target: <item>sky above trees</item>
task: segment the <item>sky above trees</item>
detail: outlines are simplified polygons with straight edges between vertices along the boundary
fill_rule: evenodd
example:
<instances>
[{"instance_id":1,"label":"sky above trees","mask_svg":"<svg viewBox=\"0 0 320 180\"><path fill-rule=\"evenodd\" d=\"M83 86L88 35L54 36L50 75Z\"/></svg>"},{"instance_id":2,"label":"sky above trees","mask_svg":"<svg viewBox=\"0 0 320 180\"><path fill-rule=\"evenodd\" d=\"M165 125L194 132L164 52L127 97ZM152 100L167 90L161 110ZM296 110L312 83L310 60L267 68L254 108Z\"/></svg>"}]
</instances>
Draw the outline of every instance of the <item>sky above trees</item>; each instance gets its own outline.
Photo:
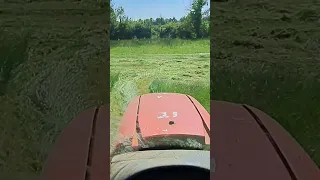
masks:
<instances>
[{"instance_id":1,"label":"sky above trees","mask_svg":"<svg viewBox=\"0 0 320 180\"><path fill-rule=\"evenodd\" d=\"M170 18L174 17L177 19L179 19L187 14L192 3L192 0L133 0L135 1L129 0L112 0L112 2L115 6L116 7L122 7L125 9L125 13L128 17L133 19L134 20L142 19L163 17L164 18ZM205 5L204 9L208 9L209 5Z\"/></svg>"}]
</instances>

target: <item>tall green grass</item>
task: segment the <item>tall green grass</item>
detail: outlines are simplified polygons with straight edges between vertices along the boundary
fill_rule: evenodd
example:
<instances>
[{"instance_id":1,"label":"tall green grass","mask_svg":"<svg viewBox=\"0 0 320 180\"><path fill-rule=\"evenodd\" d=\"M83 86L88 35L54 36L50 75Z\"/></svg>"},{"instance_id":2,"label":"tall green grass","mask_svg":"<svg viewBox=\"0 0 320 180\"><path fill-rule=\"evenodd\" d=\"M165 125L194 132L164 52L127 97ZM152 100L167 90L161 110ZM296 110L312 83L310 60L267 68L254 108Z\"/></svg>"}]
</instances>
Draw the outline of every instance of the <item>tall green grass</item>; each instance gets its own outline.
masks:
<instances>
[{"instance_id":1,"label":"tall green grass","mask_svg":"<svg viewBox=\"0 0 320 180\"><path fill-rule=\"evenodd\" d=\"M165 92L180 93L189 95L193 97L200 102L209 113L210 111L210 87L205 85L199 84L189 84L179 83L161 80L154 80L149 87L149 92L154 93L161 92Z\"/></svg>"},{"instance_id":2,"label":"tall green grass","mask_svg":"<svg viewBox=\"0 0 320 180\"><path fill-rule=\"evenodd\" d=\"M151 54L185 54L204 53L208 53L210 50L210 41L207 39L193 40L171 39L136 39L132 40L121 40L117 41L117 40L110 41L110 46L112 54L121 55L130 55Z\"/></svg>"},{"instance_id":3,"label":"tall green grass","mask_svg":"<svg viewBox=\"0 0 320 180\"><path fill-rule=\"evenodd\" d=\"M318 79L313 77L306 77L303 75L298 73L294 74L274 69L267 71L251 71L222 68L215 68L213 71L213 76L211 84L211 98L215 100L221 100L252 105L267 113L280 123L304 148L319 167L320 163L320 156L319 154L320 148L320 83Z\"/></svg>"},{"instance_id":4,"label":"tall green grass","mask_svg":"<svg viewBox=\"0 0 320 180\"><path fill-rule=\"evenodd\" d=\"M119 74L110 74L110 90L114 87L115 83L119 80Z\"/></svg>"}]
</instances>

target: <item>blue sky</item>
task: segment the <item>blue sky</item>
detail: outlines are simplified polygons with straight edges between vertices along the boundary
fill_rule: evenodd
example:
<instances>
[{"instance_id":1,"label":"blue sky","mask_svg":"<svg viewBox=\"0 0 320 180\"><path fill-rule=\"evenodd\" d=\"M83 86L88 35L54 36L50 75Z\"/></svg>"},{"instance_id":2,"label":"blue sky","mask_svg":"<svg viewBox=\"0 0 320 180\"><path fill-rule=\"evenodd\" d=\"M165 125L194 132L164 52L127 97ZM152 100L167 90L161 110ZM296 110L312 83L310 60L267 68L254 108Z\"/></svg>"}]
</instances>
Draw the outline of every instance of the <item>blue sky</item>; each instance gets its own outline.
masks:
<instances>
[{"instance_id":1,"label":"blue sky","mask_svg":"<svg viewBox=\"0 0 320 180\"><path fill-rule=\"evenodd\" d=\"M115 6L116 7L123 7L126 15L133 19L138 19L155 18L160 17L160 15L164 18L170 18L174 17L178 19L186 15L190 6L192 2L192 0L112 0L112 2ZM209 7L205 7L206 10Z\"/></svg>"}]
</instances>

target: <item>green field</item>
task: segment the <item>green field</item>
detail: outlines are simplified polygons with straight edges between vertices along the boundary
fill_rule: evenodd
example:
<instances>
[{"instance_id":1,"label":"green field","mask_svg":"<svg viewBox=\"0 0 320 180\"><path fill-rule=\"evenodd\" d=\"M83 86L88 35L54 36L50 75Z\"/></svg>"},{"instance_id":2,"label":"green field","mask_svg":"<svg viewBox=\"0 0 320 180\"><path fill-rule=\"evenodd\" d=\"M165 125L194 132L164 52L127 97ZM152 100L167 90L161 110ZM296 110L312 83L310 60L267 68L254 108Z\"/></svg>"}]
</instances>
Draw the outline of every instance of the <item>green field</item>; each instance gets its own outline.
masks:
<instances>
[{"instance_id":1,"label":"green field","mask_svg":"<svg viewBox=\"0 0 320 180\"><path fill-rule=\"evenodd\" d=\"M107 46L108 42L105 30L107 11L96 6L95 3L82 1L81 3L63 1L51 2L31 2L23 1L9 3L1 1L0 12L0 144L0 179L18 180L23 179L36 179L40 172L43 164L57 136L66 125L79 113L92 106L108 103L108 84L105 79L108 75L106 61Z\"/></svg>"},{"instance_id":2,"label":"green field","mask_svg":"<svg viewBox=\"0 0 320 180\"><path fill-rule=\"evenodd\" d=\"M222 100L252 105L266 112L276 120L302 145L318 166L320 166L320 45L320 6L319 1L308 0L304 1L293 0L275 1L270 2L266 1L258 2L249 0L244 2L240 1L218 2L211 4L214 12L211 16L213 25L212 39L211 66L212 74L211 97L216 100Z\"/></svg>"},{"instance_id":3,"label":"green field","mask_svg":"<svg viewBox=\"0 0 320 180\"><path fill-rule=\"evenodd\" d=\"M111 109L111 141L113 142L115 139L119 123L124 112L129 102L136 96L153 92L173 92L189 94L195 98L209 111L210 105L209 101L210 97L209 77L210 71L209 67L210 61L210 43L209 39L199 40L159 39L153 39L149 40L129 40L111 41L110 66L111 75L110 80L111 92L110 97Z\"/></svg>"}]
</instances>

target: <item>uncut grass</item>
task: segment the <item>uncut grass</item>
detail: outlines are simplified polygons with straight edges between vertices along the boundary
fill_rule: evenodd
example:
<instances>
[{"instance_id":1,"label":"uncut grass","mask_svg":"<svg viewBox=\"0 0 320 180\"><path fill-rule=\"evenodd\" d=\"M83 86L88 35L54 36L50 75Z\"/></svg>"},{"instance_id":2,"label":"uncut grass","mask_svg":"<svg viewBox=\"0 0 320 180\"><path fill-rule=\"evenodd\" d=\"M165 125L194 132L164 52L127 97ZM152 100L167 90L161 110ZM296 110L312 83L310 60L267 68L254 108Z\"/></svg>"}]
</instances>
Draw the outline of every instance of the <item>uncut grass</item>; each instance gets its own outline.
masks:
<instances>
[{"instance_id":1,"label":"uncut grass","mask_svg":"<svg viewBox=\"0 0 320 180\"><path fill-rule=\"evenodd\" d=\"M169 39L138 39L134 40L129 40L111 41L110 47L112 52L111 55L129 55L150 54L184 54L205 53L209 53L210 47L210 42L208 39L194 40Z\"/></svg>"},{"instance_id":2,"label":"uncut grass","mask_svg":"<svg viewBox=\"0 0 320 180\"><path fill-rule=\"evenodd\" d=\"M111 74L110 77L110 89L112 89L117 81L119 80L119 74Z\"/></svg>"},{"instance_id":3,"label":"uncut grass","mask_svg":"<svg viewBox=\"0 0 320 180\"><path fill-rule=\"evenodd\" d=\"M186 94L191 96L195 98L201 104L202 104L205 109L209 112L210 112L210 88L208 85L196 84L185 84L176 82L172 82L163 80L154 80L150 86L149 87L149 92L152 93L157 93L161 92L168 93L168 92Z\"/></svg>"},{"instance_id":4,"label":"uncut grass","mask_svg":"<svg viewBox=\"0 0 320 180\"><path fill-rule=\"evenodd\" d=\"M212 16L214 28L212 34L212 48L211 59L215 62L211 64L211 78L212 82L211 97L215 99L247 104L256 107L270 115L284 127L302 146L320 168L320 116L319 111L320 69L320 38L320 27L318 21L320 17L320 4L316 1L309 0L303 2L295 0L291 1L286 0L274 2L258 2L249 0L244 2L232 1L212 4L215 12Z\"/></svg>"}]
</instances>

